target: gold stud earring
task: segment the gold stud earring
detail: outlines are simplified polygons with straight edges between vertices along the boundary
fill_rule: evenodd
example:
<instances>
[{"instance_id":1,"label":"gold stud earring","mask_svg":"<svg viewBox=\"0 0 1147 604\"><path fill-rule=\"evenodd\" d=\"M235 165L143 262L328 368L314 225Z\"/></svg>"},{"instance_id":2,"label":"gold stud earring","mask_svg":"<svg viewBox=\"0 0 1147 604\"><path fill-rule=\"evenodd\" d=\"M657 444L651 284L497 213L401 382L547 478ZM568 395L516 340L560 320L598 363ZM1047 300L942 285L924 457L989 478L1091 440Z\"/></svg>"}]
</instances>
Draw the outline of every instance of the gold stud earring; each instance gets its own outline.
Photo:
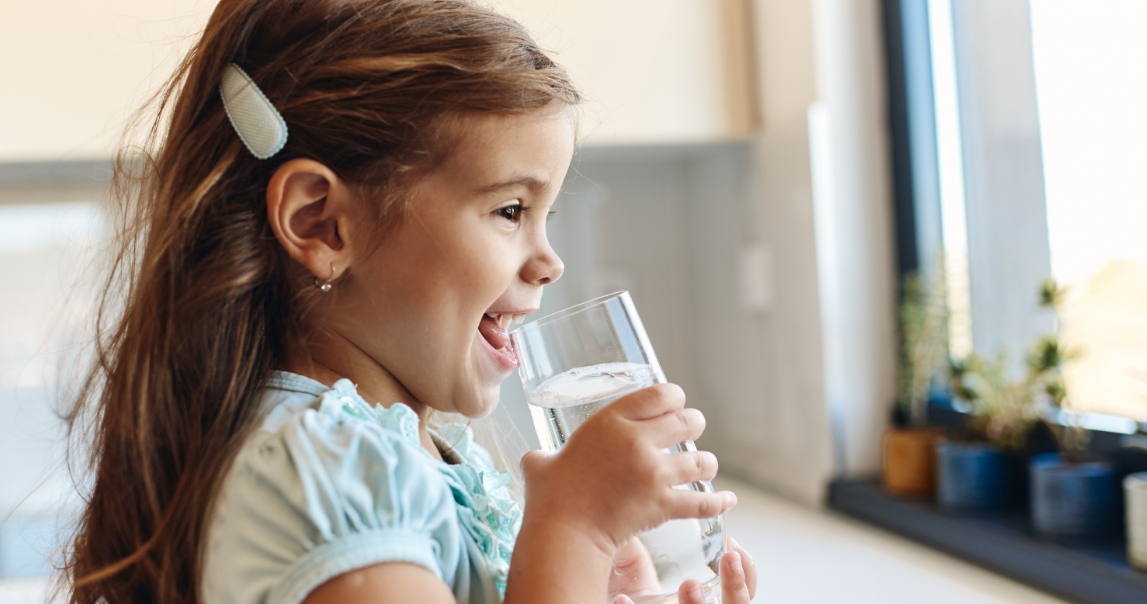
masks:
<instances>
[{"instance_id":1,"label":"gold stud earring","mask_svg":"<svg viewBox=\"0 0 1147 604\"><path fill-rule=\"evenodd\" d=\"M325 293L330 292L333 287L333 282L336 272L333 263L331 263L331 274L329 278L324 281L320 282L318 276L314 277L313 283L316 288Z\"/></svg>"}]
</instances>

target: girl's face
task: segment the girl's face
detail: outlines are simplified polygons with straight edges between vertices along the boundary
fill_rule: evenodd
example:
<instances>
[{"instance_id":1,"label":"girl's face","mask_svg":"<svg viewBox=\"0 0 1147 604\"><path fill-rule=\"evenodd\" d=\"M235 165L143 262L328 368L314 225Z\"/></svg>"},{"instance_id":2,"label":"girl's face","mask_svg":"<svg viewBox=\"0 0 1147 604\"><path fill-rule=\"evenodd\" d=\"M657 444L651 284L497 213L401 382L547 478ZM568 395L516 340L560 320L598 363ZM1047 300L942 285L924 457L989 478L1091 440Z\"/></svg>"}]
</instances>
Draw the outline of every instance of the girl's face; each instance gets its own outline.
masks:
<instances>
[{"instance_id":1,"label":"girl's face","mask_svg":"<svg viewBox=\"0 0 1147 604\"><path fill-rule=\"evenodd\" d=\"M548 109L521 116L485 116L464 118L458 129L463 133L447 159L416 185L408 211L400 227L386 234L369 256L350 268L354 276L343 293L345 314L334 321L338 333L388 372L416 401L438 410L478 417L488 414L498 401L500 383L514 371L517 364L505 331L513 315L537 312L544 285L559 278L564 267L547 240L546 220L571 161L575 139L572 111Z\"/></svg>"}]
</instances>

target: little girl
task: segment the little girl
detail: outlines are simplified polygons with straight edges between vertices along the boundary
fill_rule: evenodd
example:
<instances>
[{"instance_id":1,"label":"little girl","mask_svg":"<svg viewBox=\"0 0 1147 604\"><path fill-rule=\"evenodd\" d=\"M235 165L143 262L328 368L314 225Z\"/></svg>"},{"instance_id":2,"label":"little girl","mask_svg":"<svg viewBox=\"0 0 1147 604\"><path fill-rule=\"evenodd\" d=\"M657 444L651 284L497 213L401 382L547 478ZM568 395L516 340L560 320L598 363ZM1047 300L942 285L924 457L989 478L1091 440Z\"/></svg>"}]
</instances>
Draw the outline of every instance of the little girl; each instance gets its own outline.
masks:
<instances>
[{"instance_id":1,"label":"little girl","mask_svg":"<svg viewBox=\"0 0 1147 604\"><path fill-rule=\"evenodd\" d=\"M111 286L101 314L117 313L99 339L98 362L78 400L72 428L91 435L93 482L67 566L72 602L255 603L599 603L653 588L639 579L651 573L630 537L670 519L712 517L735 505L733 494L675 490L671 486L714 477L717 460L707 452L664 454L662 448L701 435L705 421L675 385L655 386L624 397L589 419L557 454L528 454L523 461L525 514L503 489L507 481L465 426L429 426L436 411L483 418L497 405L499 386L517 364L505 330L512 320L537 311L544 285L558 279L564 267L547 242L545 225L574 151L576 91L566 76L513 21L464 0L221 0L203 34L161 95L142 157L120 159L117 178L126 220ZM745 604L755 590L755 570L749 557L732 542L721 564L724 603ZM681 586L680 601L701 604L699 585L693 580Z\"/></svg>"}]
</instances>

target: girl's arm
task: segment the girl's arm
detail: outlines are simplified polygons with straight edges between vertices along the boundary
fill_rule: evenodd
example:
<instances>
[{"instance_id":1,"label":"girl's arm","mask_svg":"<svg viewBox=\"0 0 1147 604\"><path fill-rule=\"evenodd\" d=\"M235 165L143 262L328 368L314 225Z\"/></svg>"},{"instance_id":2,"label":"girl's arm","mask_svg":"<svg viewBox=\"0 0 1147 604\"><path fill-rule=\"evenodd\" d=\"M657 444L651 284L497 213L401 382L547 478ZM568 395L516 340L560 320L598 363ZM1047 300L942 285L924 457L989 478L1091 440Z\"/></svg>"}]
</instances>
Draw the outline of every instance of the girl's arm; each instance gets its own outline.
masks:
<instances>
[{"instance_id":1,"label":"girl's arm","mask_svg":"<svg viewBox=\"0 0 1147 604\"><path fill-rule=\"evenodd\" d=\"M318 587L304 600L304 604L408 604L414 602L421 604L457 604L454 595L448 586L430 570L420 565L405 563L389 562L362 568L342 574Z\"/></svg>"}]
</instances>

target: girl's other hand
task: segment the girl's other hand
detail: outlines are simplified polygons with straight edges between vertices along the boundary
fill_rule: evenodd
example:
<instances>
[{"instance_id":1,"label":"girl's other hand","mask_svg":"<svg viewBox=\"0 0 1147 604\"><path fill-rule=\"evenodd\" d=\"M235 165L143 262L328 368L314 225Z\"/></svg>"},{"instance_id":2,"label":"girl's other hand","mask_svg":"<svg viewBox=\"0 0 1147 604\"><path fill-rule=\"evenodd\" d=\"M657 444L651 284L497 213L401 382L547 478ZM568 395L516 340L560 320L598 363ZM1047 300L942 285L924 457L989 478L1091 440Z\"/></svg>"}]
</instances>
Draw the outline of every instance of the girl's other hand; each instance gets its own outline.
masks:
<instances>
[{"instance_id":1,"label":"girl's other hand","mask_svg":"<svg viewBox=\"0 0 1147 604\"><path fill-rule=\"evenodd\" d=\"M716 517L737 503L732 492L706 493L672 487L713 478L717 470L717 457L706 451L664 453L664 449L700 436L706 424L701 411L685 408L685 393L675 384L659 384L625 395L591 416L568 440L559 451L551 453L531 452L521 461L526 485L525 522L538 521L563 524L595 541L610 560L621 545L636 533L656 527L671 519Z\"/></svg>"},{"instance_id":2,"label":"girl's other hand","mask_svg":"<svg viewBox=\"0 0 1147 604\"><path fill-rule=\"evenodd\" d=\"M608 593L612 602L615 595L624 594L633 595L656 594L662 590L654 566L647 550L639 539L632 538L620 547L614 559L610 574Z\"/></svg>"},{"instance_id":3,"label":"girl's other hand","mask_svg":"<svg viewBox=\"0 0 1147 604\"><path fill-rule=\"evenodd\" d=\"M756 567L750 555L739 545L731 537L728 541L729 550L721 557L721 604L749 604L756 593L757 581ZM679 604L706 604L698 580L685 581L679 588L678 597ZM633 604L632 599L620 594L613 599L612 604Z\"/></svg>"}]
</instances>

